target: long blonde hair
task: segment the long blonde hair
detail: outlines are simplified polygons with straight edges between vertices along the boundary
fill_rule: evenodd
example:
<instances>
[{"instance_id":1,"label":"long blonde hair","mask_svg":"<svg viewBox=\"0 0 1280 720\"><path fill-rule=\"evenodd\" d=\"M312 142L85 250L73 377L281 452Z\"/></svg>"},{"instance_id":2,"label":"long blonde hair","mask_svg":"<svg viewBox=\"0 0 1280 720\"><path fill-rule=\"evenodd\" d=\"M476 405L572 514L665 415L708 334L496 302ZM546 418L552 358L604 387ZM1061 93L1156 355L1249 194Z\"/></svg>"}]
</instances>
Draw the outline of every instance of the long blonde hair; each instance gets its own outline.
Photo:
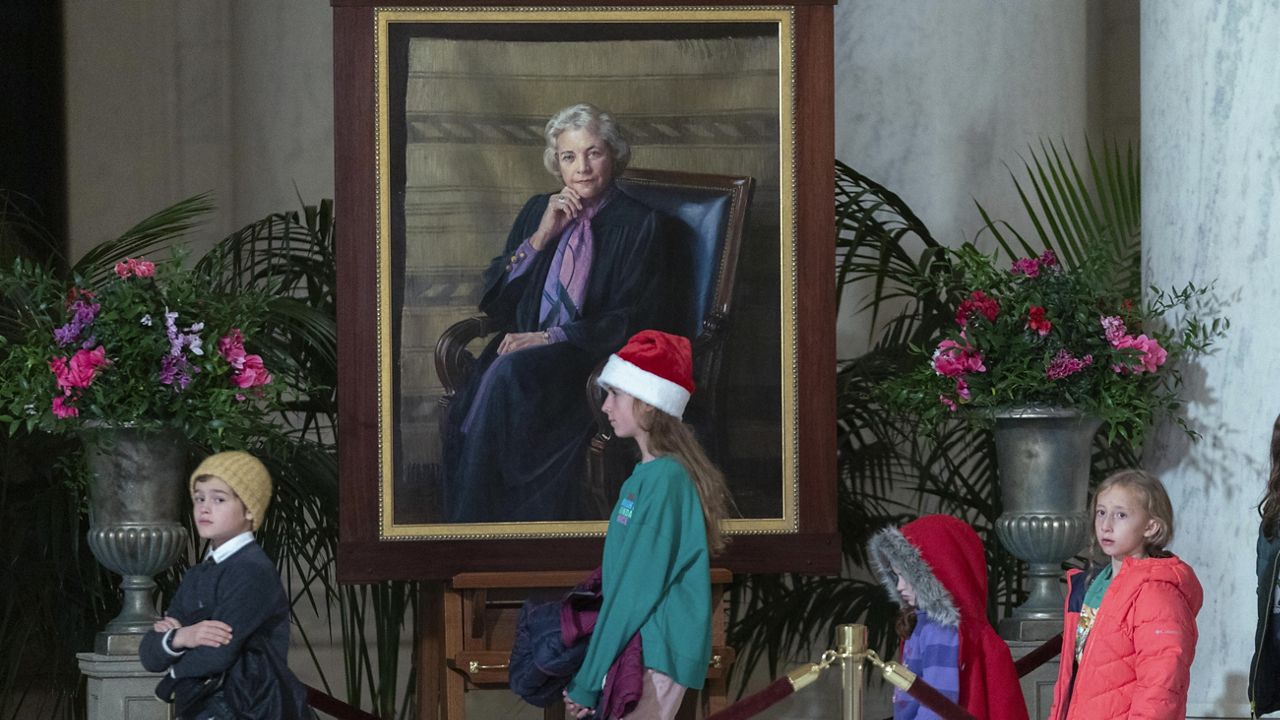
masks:
<instances>
[{"instance_id":1,"label":"long blonde hair","mask_svg":"<svg viewBox=\"0 0 1280 720\"><path fill-rule=\"evenodd\" d=\"M682 464L692 480L700 498L706 529L707 546L711 557L721 554L730 540L724 533L723 522L729 515L733 506L724 475L710 460L690 427L677 418L633 397L637 413L637 419L641 427L648 435L648 450L655 456L670 455Z\"/></svg>"}]
</instances>

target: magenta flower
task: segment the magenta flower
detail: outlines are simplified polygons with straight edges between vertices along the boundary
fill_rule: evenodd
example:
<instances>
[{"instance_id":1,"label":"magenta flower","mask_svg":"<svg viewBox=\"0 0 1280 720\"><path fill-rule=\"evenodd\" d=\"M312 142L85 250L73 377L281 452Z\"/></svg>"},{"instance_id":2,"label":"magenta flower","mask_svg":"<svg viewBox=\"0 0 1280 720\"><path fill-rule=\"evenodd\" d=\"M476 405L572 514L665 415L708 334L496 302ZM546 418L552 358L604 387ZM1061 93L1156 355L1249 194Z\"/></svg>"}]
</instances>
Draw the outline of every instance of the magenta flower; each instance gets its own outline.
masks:
<instances>
[{"instance_id":1,"label":"magenta flower","mask_svg":"<svg viewBox=\"0 0 1280 720\"><path fill-rule=\"evenodd\" d=\"M238 328L233 328L229 333L218 340L218 352L233 368L231 383L240 389L247 389L272 383L272 376L266 369L261 356L247 353L244 346L244 336ZM237 393L236 400L244 400L245 396Z\"/></svg>"},{"instance_id":2,"label":"magenta flower","mask_svg":"<svg viewBox=\"0 0 1280 720\"><path fill-rule=\"evenodd\" d=\"M233 375L232 383L239 388L246 389L268 384L272 381L272 376L266 369L260 356L255 354L245 355L242 369Z\"/></svg>"},{"instance_id":3,"label":"magenta flower","mask_svg":"<svg viewBox=\"0 0 1280 720\"><path fill-rule=\"evenodd\" d=\"M228 334L219 339L217 344L219 355L238 371L243 368L246 356L243 334L238 328L233 328Z\"/></svg>"},{"instance_id":4,"label":"magenta flower","mask_svg":"<svg viewBox=\"0 0 1280 720\"><path fill-rule=\"evenodd\" d=\"M1023 275L1029 278L1037 278L1042 270L1049 269L1056 270L1059 266L1055 253L1051 250L1046 250L1037 258L1022 258L1014 261L1010 272L1015 275Z\"/></svg>"},{"instance_id":5,"label":"magenta flower","mask_svg":"<svg viewBox=\"0 0 1280 720\"><path fill-rule=\"evenodd\" d=\"M1034 258L1022 258L1015 261L1012 266L1011 272L1016 275L1024 275L1029 278L1034 278L1038 276L1040 271L1040 264L1038 260Z\"/></svg>"},{"instance_id":6,"label":"magenta flower","mask_svg":"<svg viewBox=\"0 0 1280 720\"><path fill-rule=\"evenodd\" d=\"M956 379L956 392L958 397L965 401L971 400L971 392L966 381L962 377Z\"/></svg>"},{"instance_id":7,"label":"magenta flower","mask_svg":"<svg viewBox=\"0 0 1280 720\"><path fill-rule=\"evenodd\" d=\"M55 376L58 387L63 391L64 395L70 395L73 389L89 387L95 378L100 368L110 363L105 357L105 350L101 345L93 350L80 349L72 357L69 362L65 357L55 357L49 361L49 367Z\"/></svg>"},{"instance_id":8,"label":"magenta flower","mask_svg":"<svg viewBox=\"0 0 1280 720\"><path fill-rule=\"evenodd\" d=\"M939 402L948 408L952 412L957 412L957 407L956 403L945 395L939 394Z\"/></svg>"},{"instance_id":9,"label":"magenta flower","mask_svg":"<svg viewBox=\"0 0 1280 720\"><path fill-rule=\"evenodd\" d=\"M69 404L63 396L55 396L52 400L52 412L55 417L62 419L78 417L80 411L73 405Z\"/></svg>"},{"instance_id":10,"label":"magenta flower","mask_svg":"<svg viewBox=\"0 0 1280 720\"><path fill-rule=\"evenodd\" d=\"M953 379L967 373L982 372L986 370L981 353L967 344L963 345L952 340L948 339L942 341L934 352L932 363L936 373ZM961 339L965 340L962 333Z\"/></svg>"},{"instance_id":11,"label":"magenta flower","mask_svg":"<svg viewBox=\"0 0 1280 720\"><path fill-rule=\"evenodd\" d=\"M1074 357L1065 349L1061 349L1054 357L1046 368L1046 376L1051 380L1059 380L1070 376L1092 365L1093 361L1092 355L1088 354L1081 358Z\"/></svg>"}]
</instances>

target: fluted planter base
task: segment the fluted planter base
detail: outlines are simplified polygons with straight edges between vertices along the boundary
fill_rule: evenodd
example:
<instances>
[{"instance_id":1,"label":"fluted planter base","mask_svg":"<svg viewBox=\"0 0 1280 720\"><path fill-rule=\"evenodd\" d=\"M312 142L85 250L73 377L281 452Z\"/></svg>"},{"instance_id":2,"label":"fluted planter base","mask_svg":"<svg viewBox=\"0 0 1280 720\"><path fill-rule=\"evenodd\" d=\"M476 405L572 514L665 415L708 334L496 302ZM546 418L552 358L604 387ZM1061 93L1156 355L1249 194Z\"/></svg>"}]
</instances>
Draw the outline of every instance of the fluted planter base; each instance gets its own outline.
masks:
<instances>
[{"instance_id":1,"label":"fluted planter base","mask_svg":"<svg viewBox=\"0 0 1280 720\"><path fill-rule=\"evenodd\" d=\"M176 562L187 545L187 533L179 520L185 488L186 451L183 439L172 433L145 432L133 427L96 427L85 429L86 458L90 471L90 528L86 541L101 566L121 576L122 610L95 638L95 652L104 655L135 655L141 638L159 616L154 603L155 582L151 578Z\"/></svg>"},{"instance_id":2,"label":"fluted planter base","mask_svg":"<svg viewBox=\"0 0 1280 720\"><path fill-rule=\"evenodd\" d=\"M1062 563L1076 554L1087 544L1092 525L1086 509L1092 440L1101 422L1072 410L1056 408L1017 408L997 413L994 433L1004 513L997 519L996 532L1005 548L1016 557L1028 563L1028 599L998 625L1004 639L1030 641L1049 639L1063 628L1063 601L1059 581Z\"/></svg>"}]
</instances>

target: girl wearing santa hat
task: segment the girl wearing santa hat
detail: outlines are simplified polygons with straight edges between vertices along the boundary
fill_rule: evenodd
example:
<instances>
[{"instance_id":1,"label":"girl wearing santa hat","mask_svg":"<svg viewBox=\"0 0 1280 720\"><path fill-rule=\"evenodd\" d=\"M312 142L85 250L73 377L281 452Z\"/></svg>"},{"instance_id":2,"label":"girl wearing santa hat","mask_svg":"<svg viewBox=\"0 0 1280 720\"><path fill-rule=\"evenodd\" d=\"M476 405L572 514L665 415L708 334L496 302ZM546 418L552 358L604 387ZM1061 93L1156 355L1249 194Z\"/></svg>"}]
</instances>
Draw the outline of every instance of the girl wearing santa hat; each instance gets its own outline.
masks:
<instances>
[{"instance_id":1,"label":"girl wearing santa hat","mask_svg":"<svg viewBox=\"0 0 1280 720\"><path fill-rule=\"evenodd\" d=\"M594 714L642 719L675 717L686 688L702 688L711 654L711 605L709 559L726 546L720 523L729 511L730 501L722 473L713 465L681 416L693 391L691 346L687 338L649 330L635 334L607 363L597 382L607 393L603 408L617 436L632 438L639 447L641 460L622 486L607 529L602 566L602 605L583 664L565 691L567 709L578 718ZM635 707L627 710L599 707L606 672L637 635L643 660L642 692Z\"/></svg>"}]
</instances>

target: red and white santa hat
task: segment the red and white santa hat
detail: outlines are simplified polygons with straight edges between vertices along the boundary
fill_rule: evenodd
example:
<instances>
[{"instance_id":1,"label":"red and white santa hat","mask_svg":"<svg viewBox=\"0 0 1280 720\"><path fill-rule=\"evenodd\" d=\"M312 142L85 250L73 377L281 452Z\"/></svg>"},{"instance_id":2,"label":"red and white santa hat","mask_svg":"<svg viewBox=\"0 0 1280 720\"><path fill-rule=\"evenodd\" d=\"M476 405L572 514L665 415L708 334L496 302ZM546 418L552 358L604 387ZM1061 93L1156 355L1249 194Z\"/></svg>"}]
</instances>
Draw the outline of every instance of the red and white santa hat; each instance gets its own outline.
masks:
<instances>
[{"instance_id":1,"label":"red and white santa hat","mask_svg":"<svg viewBox=\"0 0 1280 720\"><path fill-rule=\"evenodd\" d=\"M644 330L632 336L625 346L611 356L596 381L601 387L612 388L630 395L676 418L680 419L695 387L693 382L691 344L687 338L654 330Z\"/></svg>"}]
</instances>

